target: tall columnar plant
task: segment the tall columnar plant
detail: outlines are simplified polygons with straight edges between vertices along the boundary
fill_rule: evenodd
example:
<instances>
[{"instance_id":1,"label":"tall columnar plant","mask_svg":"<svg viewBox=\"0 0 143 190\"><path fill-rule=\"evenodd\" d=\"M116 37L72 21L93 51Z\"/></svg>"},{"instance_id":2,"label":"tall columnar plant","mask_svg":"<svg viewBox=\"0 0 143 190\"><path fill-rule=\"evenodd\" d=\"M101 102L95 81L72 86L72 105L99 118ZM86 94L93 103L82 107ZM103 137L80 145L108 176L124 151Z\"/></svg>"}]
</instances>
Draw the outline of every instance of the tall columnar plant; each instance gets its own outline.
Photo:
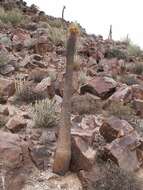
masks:
<instances>
[{"instance_id":1,"label":"tall columnar plant","mask_svg":"<svg viewBox=\"0 0 143 190\"><path fill-rule=\"evenodd\" d=\"M71 126L71 107L72 87L73 71L74 61L74 57L76 50L76 44L78 33L79 32L78 27L74 24L72 24L69 29L69 36L67 42L66 61L66 71L64 81L64 88L63 103L61 119L61 124L58 137L57 146L53 168L53 172L58 173L56 174L64 175L69 169L70 162L71 158L71 132L70 134Z\"/></svg>"}]
</instances>

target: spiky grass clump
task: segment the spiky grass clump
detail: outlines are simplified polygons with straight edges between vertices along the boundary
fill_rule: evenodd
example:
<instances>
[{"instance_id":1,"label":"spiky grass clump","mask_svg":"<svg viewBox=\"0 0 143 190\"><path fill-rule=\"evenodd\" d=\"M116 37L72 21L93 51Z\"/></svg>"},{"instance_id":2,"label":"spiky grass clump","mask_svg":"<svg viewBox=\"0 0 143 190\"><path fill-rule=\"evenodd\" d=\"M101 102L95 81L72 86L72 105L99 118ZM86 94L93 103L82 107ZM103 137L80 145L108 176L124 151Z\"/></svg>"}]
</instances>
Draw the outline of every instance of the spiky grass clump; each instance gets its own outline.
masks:
<instances>
[{"instance_id":1,"label":"spiky grass clump","mask_svg":"<svg viewBox=\"0 0 143 190\"><path fill-rule=\"evenodd\" d=\"M24 20L25 19L23 14L21 13L19 9L15 9L8 11L6 11L2 8L0 8L0 19L4 24L8 24L17 25L22 24Z\"/></svg>"},{"instance_id":2,"label":"spiky grass clump","mask_svg":"<svg viewBox=\"0 0 143 190\"><path fill-rule=\"evenodd\" d=\"M35 101L40 99L40 100L44 98L46 95L44 94L39 92L35 92L34 89L30 83L26 83L28 82L25 80L21 80L21 79L19 80L15 80L16 97L16 101L21 102L31 103L35 102Z\"/></svg>"},{"instance_id":3,"label":"spiky grass clump","mask_svg":"<svg viewBox=\"0 0 143 190\"><path fill-rule=\"evenodd\" d=\"M54 100L49 100L48 98L40 101L36 101L32 108L33 118L35 123L35 127L47 128L52 127L57 125L57 122L59 118L58 116L59 116L57 112L56 111L56 105Z\"/></svg>"}]
</instances>

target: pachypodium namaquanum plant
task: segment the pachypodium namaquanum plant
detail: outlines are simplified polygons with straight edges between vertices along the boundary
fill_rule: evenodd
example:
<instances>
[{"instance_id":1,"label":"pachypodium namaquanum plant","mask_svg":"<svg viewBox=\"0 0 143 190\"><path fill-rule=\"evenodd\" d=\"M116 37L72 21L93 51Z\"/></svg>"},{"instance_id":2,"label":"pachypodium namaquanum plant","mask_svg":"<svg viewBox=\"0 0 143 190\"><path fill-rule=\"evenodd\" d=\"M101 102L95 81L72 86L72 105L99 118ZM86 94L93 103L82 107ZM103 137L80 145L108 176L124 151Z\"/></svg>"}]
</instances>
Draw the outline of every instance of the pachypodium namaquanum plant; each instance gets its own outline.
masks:
<instances>
[{"instance_id":1,"label":"pachypodium namaquanum plant","mask_svg":"<svg viewBox=\"0 0 143 190\"><path fill-rule=\"evenodd\" d=\"M60 127L58 136L57 147L55 154L53 169L53 172L58 174L60 175L64 175L69 169L71 157L71 131L70 133L71 127L71 105L72 89L73 69L74 62L74 58L76 51L76 46L77 38L79 34L79 29L76 24L71 24L69 28L69 36L67 41L66 60L66 71L64 81L64 86L63 103Z\"/></svg>"}]
</instances>

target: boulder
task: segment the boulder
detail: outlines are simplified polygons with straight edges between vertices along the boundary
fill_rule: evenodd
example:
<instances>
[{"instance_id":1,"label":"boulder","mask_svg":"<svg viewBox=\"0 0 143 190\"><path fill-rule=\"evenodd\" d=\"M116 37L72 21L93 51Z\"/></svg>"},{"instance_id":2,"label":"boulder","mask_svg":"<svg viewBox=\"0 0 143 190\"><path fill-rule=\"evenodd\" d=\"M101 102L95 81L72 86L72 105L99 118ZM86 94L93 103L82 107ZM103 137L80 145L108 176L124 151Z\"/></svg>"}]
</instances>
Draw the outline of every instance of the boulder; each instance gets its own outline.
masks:
<instances>
[{"instance_id":1,"label":"boulder","mask_svg":"<svg viewBox=\"0 0 143 190\"><path fill-rule=\"evenodd\" d=\"M70 169L71 171L76 172L80 172L78 171L83 170L87 171L91 169L92 165L91 161L85 156L84 155L81 151L79 147L77 145L75 140L74 139L73 137L72 139L71 152L72 152L71 156Z\"/></svg>"},{"instance_id":2,"label":"boulder","mask_svg":"<svg viewBox=\"0 0 143 190\"><path fill-rule=\"evenodd\" d=\"M0 102L2 102L7 101L8 97L12 96L15 92L15 86L14 81L8 79L0 78Z\"/></svg>"},{"instance_id":3,"label":"boulder","mask_svg":"<svg viewBox=\"0 0 143 190\"><path fill-rule=\"evenodd\" d=\"M140 146L141 144L139 136L136 131L133 132L123 137L117 139L112 142L111 144L107 144L105 147L104 152L105 150L104 158L109 159L110 159L120 166L122 168L126 170L127 171L134 171L138 169L142 165L143 159L143 154L141 149L140 151Z\"/></svg>"},{"instance_id":4,"label":"boulder","mask_svg":"<svg viewBox=\"0 0 143 190\"><path fill-rule=\"evenodd\" d=\"M133 99L139 99L143 100L143 86L141 85L132 85L132 87Z\"/></svg>"},{"instance_id":5,"label":"boulder","mask_svg":"<svg viewBox=\"0 0 143 190\"><path fill-rule=\"evenodd\" d=\"M125 136L132 132L134 130L132 126L125 120L121 120L115 117L111 117L105 121L101 126L99 130L101 135L104 137L107 142L111 142L117 138Z\"/></svg>"},{"instance_id":6,"label":"boulder","mask_svg":"<svg viewBox=\"0 0 143 190\"><path fill-rule=\"evenodd\" d=\"M11 189L20 190L24 184L24 182L26 179L28 175L28 171L30 171L33 166L33 165L29 156L28 145L28 143L27 143L16 134L14 134L0 131L0 171L3 170L5 171L5 186L7 190L13 190Z\"/></svg>"},{"instance_id":7,"label":"boulder","mask_svg":"<svg viewBox=\"0 0 143 190\"><path fill-rule=\"evenodd\" d=\"M111 96L109 97L109 101L119 101L130 102L132 98L132 88L130 86L124 85L120 87L119 87L115 93Z\"/></svg>"},{"instance_id":8,"label":"boulder","mask_svg":"<svg viewBox=\"0 0 143 190\"><path fill-rule=\"evenodd\" d=\"M41 82L36 85L35 90L37 92L42 92L46 91L48 86L51 86L51 80L48 76L47 78L44 78Z\"/></svg>"},{"instance_id":9,"label":"boulder","mask_svg":"<svg viewBox=\"0 0 143 190\"><path fill-rule=\"evenodd\" d=\"M25 121L22 117L21 117L17 115L18 116L15 116L9 119L9 120L6 125L6 126L9 130L13 132L17 132L21 130L21 129L26 127L27 125L26 119Z\"/></svg>"},{"instance_id":10,"label":"boulder","mask_svg":"<svg viewBox=\"0 0 143 190\"><path fill-rule=\"evenodd\" d=\"M0 72L2 75L6 75L11 73L15 71L15 69L12 65L8 64L4 65L0 70Z\"/></svg>"},{"instance_id":11,"label":"boulder","mask_svg":"<svg viewBox=\"0 0 143 190\"><path fill-rule=\"evenodd\" d=\"M49 163L49 159L51 155L51 151L49 149L46 145L36 145L32 147L30 151L30 153L32 160L37 168L43 170L44 170L48 169Z\"/></svg>"},{"instance_id":12,"label":"boulder","mask_svg":"<svg viewBox=\"0 0 143 190\"><path fill-rule=\"evenodd\" d=\"M107 99L109 97L115 92L117 84L116 81L115 82L112 78L106 77L96 77L91 80L87 82L88 83L83 86L82 86L80 90L81 94L83 94L87 93L87 92L97 96L103 99Z\"/></svg>"}]
</instances>

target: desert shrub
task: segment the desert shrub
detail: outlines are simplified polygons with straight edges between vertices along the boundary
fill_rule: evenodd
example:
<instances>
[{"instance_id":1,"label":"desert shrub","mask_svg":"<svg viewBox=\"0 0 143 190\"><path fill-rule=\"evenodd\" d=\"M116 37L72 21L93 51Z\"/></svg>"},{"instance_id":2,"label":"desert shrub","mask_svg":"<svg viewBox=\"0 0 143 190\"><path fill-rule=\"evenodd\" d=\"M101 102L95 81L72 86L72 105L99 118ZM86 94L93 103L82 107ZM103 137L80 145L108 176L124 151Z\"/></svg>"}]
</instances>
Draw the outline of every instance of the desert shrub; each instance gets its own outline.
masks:
<instances>
[{"instance_id":1,"label":"desert shrub","mask_svg":"<svg viewBox=\"0 0 143 190\"><path fill-rule=\"evenodd\" d=\"M2 22L7 24L10 23L13 25L17 25L22 24L24 20L24 16L20 10L18 9L14 9L10 11L5 11L5 10L1 8L0 11L0 19Z\"/></svg>"},{"instance_id":2,"label":"desert shrub","mask_svg":"<svg viewBox=\"0 0 143 190\"><path fill-rule=\"evenodd\" d=\"M126 67L126 71L139 75L143 74L143 63L141 62L137 62L135 63L129 64L124 67Z\"/></svg>"},{"instance_id":3,"label":"desert shrub","mask_svg":"<svg viewBox=\"0 0 143 190\"><path fill-rule=\"evenodd\" d=\"M143 63L135 63L133 69L134 73L139 75L143 74Z\"/></svg>"},{"instance_id":4,"label":"desert shrub","mask_svg":"<svg viewBox=\"0 0 143 190\"><path fill-rule=\"evenodd\" d=\"M127 49L128 50L128 54L131 56L140 56L142 53L141 48L137 45L136 45L131 42L129 42Z\"/></svg>"},{"instance_id":5,"label":"desert shrub","mask_svg":"<svg viewBox=\"0 0 143 190\"><path fill-rule=\"evenodd\" d=\"M60 28L63 24L61 19L51 19L53 20L49 19L48 18L48 23L53 29L53 27Z\"/></svg>"},{"instance_id":6,"label":"desert shrub","mask_svg":"<svg viewBox=\"0 0 143 190\"><path fill-rule=\"evenodd\" d=\"M33 118L35 123L35 127L40 127L44 128L56 126L57 125L58 117L58 113L56 112L56 108L55 101L53 100L49 100L48 98L40 101L36 101L34 105L33 106L32 110L33 114Z\"/></svg>"},{"instance_id":7,"label":"desert shrub","mask_svg":"<svg viewBox=\"0 0 143 190\"><path fill-rule=\"evenodd\" d=\"M15 80L16 97L16 101L20 102L24 102L29 103L36 101L34 100L39 100L40 98L40 100L46 97L46 94L41 93L39 92L35 92L33 88L31 87L31 83L28 83L24 80Z\"/></svg>"},{"instance_id":8,"label":"desert shrub","mask_svg":"<svg viewBox=\"0 0 143 190\"><path fill-rule=\"evenodd\" d=\"M62 42L60 41L64 42L65 45L66 39L66 30L65 30L62 28L58 29L60 28L53 27L51 31L50 29L50 38L53 43L56 44L59 42Z\"/></svg>"},{"instance_id":9,"label":"desert shrub","mask_svg":"<svg viewBox=\"0 0 143 190\"><path fill-rule=\"evenodd\" d=\"M133 109L132 110L132 105L129 103L124 105L124 102L118 102L112 101L114 102L111 102L108 108L106 109L108 109L108 113L111 115L118 117L118 118L127 120L129 123L135 115L135 113Z\"/></svg>"},{"instance_id":10,"label":"desert shrub","mask_svg":"<svg viewBox=\"0 0 143 190\"><path fill-rule=\"evenodd\" d=\"M130 86L131 85L138 84L138 83L137 79L133 76L130 76L126 75L121 77L121 82L126 84Z\"/></svg>"},{"instance_id":11,"label":"desert shrub","mask_svg":"<svg viewBox=\"0 0 143 190\"><path fill-rule=\"evenodd\" d=\"M126 54L122 51L118 49L110 49L105 52L105 57L107 58L111 58L124 59L126 60L127 58Z\"/></svg>"},{"instance_id":12,"label":"desert shrub","mask_svg":"<svg viewBox=\"0 0 143 190\"><path fill-rule=\"evenodd\" d=\"M142 188L142 186L141 182L132 172L128 172L120 168L113 163L108 161L107 163L101 162L103 163L98 163L98 166L94 167L91 171L86 174L86 179L83 185L83 190L141 190Z\"/></svg>"}]
</instances>

